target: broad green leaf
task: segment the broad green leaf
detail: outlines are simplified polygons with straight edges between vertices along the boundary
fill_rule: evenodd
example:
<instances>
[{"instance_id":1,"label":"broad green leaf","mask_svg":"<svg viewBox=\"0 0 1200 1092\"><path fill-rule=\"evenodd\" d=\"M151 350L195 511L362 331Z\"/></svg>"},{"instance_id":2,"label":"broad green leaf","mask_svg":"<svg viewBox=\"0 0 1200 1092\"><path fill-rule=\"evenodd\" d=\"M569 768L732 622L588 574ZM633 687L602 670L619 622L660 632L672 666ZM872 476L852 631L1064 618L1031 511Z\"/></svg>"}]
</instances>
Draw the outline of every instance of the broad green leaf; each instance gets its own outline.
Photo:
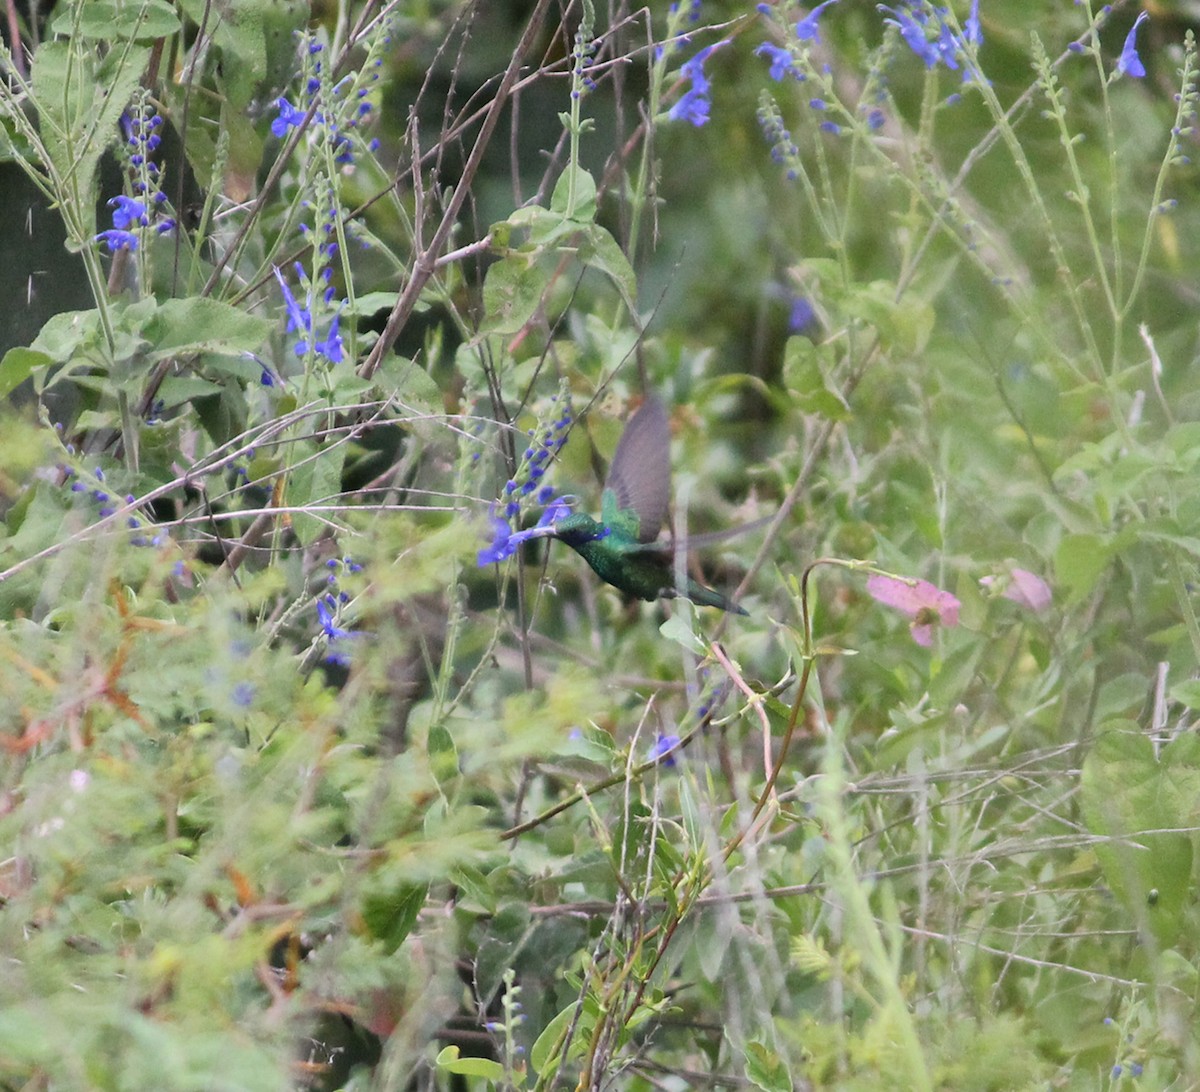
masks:
<instances>
[{"instance_id":1,"label":"broad green leaf","mask_svg":"<svg viewBox=\"0 0 1200 1092\"><path fill-rule=\"evenodd\" d=\"M586 244L579 256L590 266L606 274L617 288L626 306L632 311L636 309L637 289L637 278L624 252L610 232L598 225L591 225L585 234Z\"/></svg>"},{"instance_id":2,"label":"broad green leaf","mask_svg":"<svg viewBox=\"0 0 1200 1092\"><path fill-rule=\"evenodd\" d=\"M1200 709L1200 680L1184 680L1170 688L1169 695L1171 700L1182 704L1191 709Z\"/></svg>"},{"instance_id":3,"label":"broad green leaf","mask_svg":"<svg viewBox=\"0 0 1200 1092\"><path fill-rule=\"evenodd\" d=\"M408 936L418 919L419 913L425 902L428 890L428 884L402 884L398 889L372 890L369 886L362 899L361 910L363 921L373 937L381 942L386 953L390 954L396 951Z\"/></svg>"},{"instance_id":4,"label":"broad green leaf","mask_svg":"<svg viewBox=\"0 0 1200 1092\"><path fill-rule=\"evenodd\" d=\"M385 395L394 399L401 406L422 413L444 413L441 390L426 370L411 360L390 355L379 368L375 383Z\"/></svg>"},{"instance_id":5,"label":"broad green leaf","mask_svg":"<svg viewBox=\"0 0 1200 1092\"><path fill-rule=\"evenodd\" d=\"M190 297L165 300L142 326L142 335L149 343L148 358L154 360L205 350L233 355L258 350L276 326L272 320L255 316L221 301L200 297Z\"/></svg>"},{"instance_id":6,"label":"broad green leaf","mask_svg":"<svg viewBox=\"0 0 1200 1092\"><path fill-rule=\"evenodd\" d=\"M1140 930L1152 932L1162 946L1171 947L1179 936L1185 899L1189 891L1193 849L1191 837L1182 831L1194 826L1200 785L1200 759L1195 742L1188 737L1178 749L1171 745L1163 749L1161 760L1155 758L1153 741L1132 722L1117 721L1099 734L1082 767L1081 806L1087 827L1094 835L1110 840L1096 844L1095 851L1108 884L1122 901Z\"/></svg>"},{"instance_id":7,"label":"broad green leaf","mask_svg":"<svg viewBox=\"0 0 1200 1092\"><path fill-rule=\"evenodd\" d=\"M456 908L479 914L493 915L497 907L497 899L492 885L485 874L472 862L464 860L455 865L451 871L449 879L457 887Z\"/></svg>"},{"instance_id":8,"label":"broad green leaf","mask_svg":"<svg viewBox=\"0 0 1200 1092\"><path fill-rule=\"evenodd\" d=\"M594 220L596 212L596 187L591 175L581 167L568 165L557 181L550 203L550 210L578 223L589 223Z\"/></svg>"},{"instance_id":9,"label":"broad green leaf","mask_svg":"<svg viewBox=\"0 0 1200 1092\"><path fill-rule=\"evenodd\" d=\"M659 627L659 631L662 636L699 655L705 655L705 646L696 633L691 623L690 615L685 617L685 611L681 610L669 618Z\"/></svg>"},{"instance_id":10,"label":"broad green leaf","mask_svg":"<svg viewBox=\"0 0 1200 1092\"><path fill-rule=\"evenodd\" d=\"M32 76L33 98L39 114L38 127L62 193L91 193L100 156L117 137L119 119L138 87L149 58L149 48L138 46L111 50L98 66L91 50L81 47L81 42L44 41L34 55ZM95 207L90 199L72 210L78 219L83 238L67 240L69 248L88 244L95 233Z\"/></svg>"},{"instance_id":11,"label":"broad green leaf","mask_svg":"<svg viewBox=\"0 0 1200 1092\"><path fill-rule=\"evenodd\" d=\"M171 5L162 0L139 0L135 3L118 3L113 0L91 0L79 5L63 5L50 23L53 34L65 36L75 34L81 37L110 43L117 39L143 41L166 37L179 31L181 24Z\"/></svg>"},{"instance_id":12,"label":"broad green leaf","mask_svg":"<svg viewBox=\"0 0 1200 1092\"><path fill-rule=\"evenodd\" d=\"M523 329L539 307L548 286L548 277L536 262L520 256L503 258L491 266L486 273L483 291L485 317L479 332L480 336L514 334Z\"/></svg>"},{"instance_id":13,"label":"broad green leaf","mask_svg":"<svg viewBox=\"0 0 1200 1092\"><path fill-rule=\"evenodd\" d=\"M0 398L6 397L14 389L32 375L35 369L48 367L53 361L46 353L27 348L19 347L8 351L0 362Z\"/></svg>"},{"instance_id":14,"label":"broad green leaf","mask_svg":"<svg viewBox=\"0 0 1200 1092\"><path fill-rule=\"evenodd\" d=\"M518 228L528 230L528 243L522 249L547 247L560 239L577 234L582 226L576 221L568 219L560 213L551 211L539 206L529 206L514 211L507 220L496 226L507 230L511 239L511 228ZM496 233L496 246L503 246L507 244L501 241L501 235Z\"/></svg>"},{"instance_id":15,"label":"broad green leaf","mask_svg":"<svg viewBox=\"0 0 1200 1092\"><path fill-rule=\"evenodd\" d=\"M220 384L196 376L181 375L179 376L168 376L159 387L157 399L162 401L164 407L170 408L188 403L198 398L221 394L223 389Z\"/></svg>"},{"instance_id":16,"label":"broad green leaf","mask_svg":"<svg viewBox=\"0 0 1200 1092\"><path fill-rule=\"evenodd\" d=\"M1067 589L1072 601L1077 602L1090 593L1111 560L1112 547L1106 540L1097 535L1083 534L1071 534L1064 536L1055 554L1055 571L1057 583Z\"/></svg>"}]
</instances>

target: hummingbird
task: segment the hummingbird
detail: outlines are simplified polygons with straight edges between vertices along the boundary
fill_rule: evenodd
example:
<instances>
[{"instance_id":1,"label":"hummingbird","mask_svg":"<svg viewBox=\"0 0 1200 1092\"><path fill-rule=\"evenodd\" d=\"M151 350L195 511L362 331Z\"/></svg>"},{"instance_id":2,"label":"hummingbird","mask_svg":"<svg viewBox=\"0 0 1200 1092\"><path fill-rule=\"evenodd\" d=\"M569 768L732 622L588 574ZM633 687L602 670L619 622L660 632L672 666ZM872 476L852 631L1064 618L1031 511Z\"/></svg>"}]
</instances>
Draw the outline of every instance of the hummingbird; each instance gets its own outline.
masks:
<instances>
[{"instance_id":1,"label":"hummingbird","mask_svg":"<svg viewBox=\"0 0 1200 1092\"><path fill-rule=\"evenodd\" d=\"M673 543L656 541L667 516L670 496L669 424L662 402L649 397L627 423L611 462L602 495L602 509L599 521L584 513L570 513L566 506L548 508L539 526L518 533L508 541L548 538L562 541L581 556L601 579L630 596L647 601L683 596L694 602L742 615L749 613L720 593L686 576L684 585L677 585Z\"/></svg>"}]
</instances>

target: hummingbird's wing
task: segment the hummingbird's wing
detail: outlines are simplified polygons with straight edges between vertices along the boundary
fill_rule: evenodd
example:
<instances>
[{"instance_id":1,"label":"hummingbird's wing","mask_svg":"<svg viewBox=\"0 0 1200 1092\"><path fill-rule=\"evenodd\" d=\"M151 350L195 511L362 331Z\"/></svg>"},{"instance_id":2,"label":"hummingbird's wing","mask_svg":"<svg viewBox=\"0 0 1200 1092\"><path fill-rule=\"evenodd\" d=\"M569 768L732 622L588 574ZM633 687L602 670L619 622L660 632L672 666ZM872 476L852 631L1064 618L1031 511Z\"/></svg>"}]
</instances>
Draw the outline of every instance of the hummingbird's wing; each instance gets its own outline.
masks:
<instances>
[{"instance_id":1,"label":"hummingbird's wing","mask_svg":"<svg viewBox=\"0 0 1200 1092\"><path fill-rule=\"evenodd\" d=\"M610 465L603 496L602 517L604 524L625 537L647 544L656 539L668 513L670 486L669 426L665 408L651 395L643 404L626 425Z\"/></svg>"},{"instance_id":2,"label":"hummingbird's wing","mask_svg":"<svg viewBox=\"0 0 1200 1092\"><path fill-rule=\"evenodd\" d=\"M673 556L678 549L687 552L702 549L733 538L765 526L775 519L774 513L735 526L688 536L645 543L632 542L623 550L627 553L656 553L668 558Z\"/></svg>"}]
</instances>

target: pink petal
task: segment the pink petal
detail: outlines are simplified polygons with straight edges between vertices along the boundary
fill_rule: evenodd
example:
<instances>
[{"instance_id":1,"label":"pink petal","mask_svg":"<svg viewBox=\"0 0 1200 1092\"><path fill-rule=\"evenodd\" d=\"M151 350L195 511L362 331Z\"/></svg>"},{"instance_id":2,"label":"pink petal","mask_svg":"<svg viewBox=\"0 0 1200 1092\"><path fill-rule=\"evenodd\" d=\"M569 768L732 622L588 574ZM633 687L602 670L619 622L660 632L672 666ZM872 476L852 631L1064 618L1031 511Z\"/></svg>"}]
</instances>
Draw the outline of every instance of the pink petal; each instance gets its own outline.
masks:
<instances>
[{"instance_id":1,"label":"pink petal","mask_svg":"<svg viewBox=\"0 0 1200 1092\"><path fill-rule=\"evenodd\" d=\"M927 648L932 646L933 638L933 624L915 624L910 627L910 631L915 642L919 645Z\"/></svg>"},{"instance_id":2,"label":"pink petal","mask_svg":"<svg viewBox=\"0 0 1200 1092\"><path fill-rule=\"evenodd\" d=\"M1011 583L1004 593L1004 597L1034 612L1041 612L1050 606L1052 599L1051 591L1047 583L1035 574L1026 570L1014 568L1011 573Z\"/></svg>"},{"instance_id":3,"label":"pink petal","mask_svg":"<svg viewBox=\"0 0 1200 1092\"><path fill-rule=\"evenodd\" d=\"M935 589L939 598L939 604L936 608L939 614L941 625L948 627L958 625L960 602L951 594L939 589Z\"/></svg>"},{"instance_id":4,"label":"pink petal","mask_svg":"<svg viewBox=\"0 0 1200 1092\"><path fill-rule=\"evenodd\" d=\"M867 593L878 602L902 611L914 617L925 603L919 597L917 587L899 579L874 573L867 580Z\"/></svg>"},{"instance_id":5,"label":"pink petal","mask_svg":"<svg viewBox=\"0 0 1200 1092\"><path fill-rule=\"evenodd\" d=\"M956 597L924 580L917 580L911 583L897 578L875 574L868 578L867 591L876 601L899 610L914 618L923 610L934 610L944 625L957 625L960 604Z\"/></svg>"}]
</instances>

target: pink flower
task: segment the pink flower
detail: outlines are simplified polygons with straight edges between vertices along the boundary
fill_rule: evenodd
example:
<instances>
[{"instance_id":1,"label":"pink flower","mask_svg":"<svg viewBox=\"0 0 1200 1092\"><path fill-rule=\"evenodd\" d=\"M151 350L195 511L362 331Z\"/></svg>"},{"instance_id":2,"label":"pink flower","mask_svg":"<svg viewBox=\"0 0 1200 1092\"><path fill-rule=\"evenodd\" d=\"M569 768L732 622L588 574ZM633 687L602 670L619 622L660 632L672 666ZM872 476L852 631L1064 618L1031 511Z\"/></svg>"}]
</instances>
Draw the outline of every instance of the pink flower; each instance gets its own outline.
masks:
<instances>
[{"instance_id":1,"label":"pink flower","mask_svg":"<svg viewBox=\"0 0 1200 1092\"><path fill-rule=\"evenodd\" d=\"M867 583L867 593L878 602L901 611L912 619L910 629L915 642L924 647L931 647L934 625L953 626L957 624L960 604L956 597L923 580L910 581L888 576L876 574L869 577Z\"/></svg>"},{"instance_id":2,"label":"pink flower","mask_svg":"<svg viewBox=\"0 0 1200 1092\"><path fill-rule=\"evenodd\" d=\"M1037 575L1024 569L1014 568L1010 572L1008 581L1000 595L1035 613L1046 610L1051 604L1052 594L1048 585ZM1003 578L987 576L980 579L980 584L987 588L1003 582Z\"/></svg>"}]
</instances>

